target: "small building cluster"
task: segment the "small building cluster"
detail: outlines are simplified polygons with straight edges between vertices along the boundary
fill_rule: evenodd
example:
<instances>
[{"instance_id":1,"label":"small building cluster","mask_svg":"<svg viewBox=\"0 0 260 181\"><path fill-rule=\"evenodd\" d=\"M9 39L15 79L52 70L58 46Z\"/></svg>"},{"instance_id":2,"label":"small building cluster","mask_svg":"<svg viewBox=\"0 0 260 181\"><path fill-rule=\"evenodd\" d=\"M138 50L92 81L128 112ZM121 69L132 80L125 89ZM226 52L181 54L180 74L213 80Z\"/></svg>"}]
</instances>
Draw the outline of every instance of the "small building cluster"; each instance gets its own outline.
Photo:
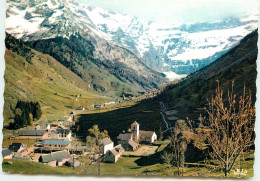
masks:
<instances>
[{"instance_id":1,"label":"small building cluster","mask_svg":"<svg viewBox=\"0 0 260 181\"><path fill-rule=\"evenodd\" d=\"M103 139L102 139L100 144L101 146L101 152L103 156L103 161L109 163L116 163L121 156L125 150L120 144L114 147L114 142L109 138L105 138Z\"/></svg>"},{"instance_id":2,"label":"small building cluster","mask_svg":"<svg viewBox=\"0 0 260 181\"><path fill-rule=\"evenodd\" d=\"M139 125L136 121L131 124L131 127L127 132L123 131L123 133L119 134L118 139L118 143L121 144L124 149L128 151L134 151L138 146L140 142L149 143L153 143L156 139L157 141L157 136L155 132L153 131L149 131L139 130L140 125Z\"/></svg>"},{"instance_id":3,"label":"small building cluster","mask_svg":"<svg viewBox=\"0 0 260 181\"><path fill-rule=\"evenodd\" d=\"M35 139L35 143L31 147L27 147L21 143L11 143L9 146L2 149L2 153L3 159L16 159L25 160L43 163L43 164L47 164L54 167L63 165L74 166L79 166L80 164L77 159L71 156L71 153L78 154L83 154L86 149L86 146L75 146L77 147L71 145L72 134L70 128L64 126L60 122L50 123L44 121L40 121L40 122L36 124L34 129L24 130L19 130L17 137L12 137L13 139L30 140ZM71 115L71 121L73 121L73 115Z\"/></svg>"}]
</instances>

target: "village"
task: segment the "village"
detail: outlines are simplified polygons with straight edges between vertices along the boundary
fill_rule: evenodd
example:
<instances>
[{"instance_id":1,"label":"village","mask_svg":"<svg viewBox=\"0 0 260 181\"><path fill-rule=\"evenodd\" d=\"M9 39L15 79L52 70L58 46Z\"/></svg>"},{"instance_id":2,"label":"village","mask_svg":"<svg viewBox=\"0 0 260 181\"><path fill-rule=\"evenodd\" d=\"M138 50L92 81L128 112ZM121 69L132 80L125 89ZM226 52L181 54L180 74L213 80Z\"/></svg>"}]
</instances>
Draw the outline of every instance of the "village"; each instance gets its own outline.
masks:
<instances>
[{"instance_id":1,"label":"village","mask_svg":"<svg viewBox=\"0 0 260 181\"><path fill-rule=\"evenodd\" d=\"M75 121L76 112L84 111L86 108L80 107L73 111L72 111L66 120L49 121L41 120L28 129L21 129L15 132L7 138L9 144L4 146L2 149L2 155L3 159L8 159L21 160L40 163L53 167L66 166L75 168L85 163L80 163L80 158L85 157L90 158L93 163L99 161L106 163L115 163L122 157L136 154L140 156L143 155L151 154L159 147L151 145L157 140L157 134L153 131L141 130L138 122L133 121L132 124L118 135L116 140L112 141L108 135L99 141L99 148L98 152L94 151L91 147L78 138L75 133L76 128ZM93 110L98 110L102 108L112 106L124 102L132 101L136 98L131 95L122 97L124 98L120 101L117 99L101 105L97 104L91 106ZM138 100L142 100L153 97L158 94L158 90L153 92L146 93L139 97Z\"/></svg>"}]
</instances>

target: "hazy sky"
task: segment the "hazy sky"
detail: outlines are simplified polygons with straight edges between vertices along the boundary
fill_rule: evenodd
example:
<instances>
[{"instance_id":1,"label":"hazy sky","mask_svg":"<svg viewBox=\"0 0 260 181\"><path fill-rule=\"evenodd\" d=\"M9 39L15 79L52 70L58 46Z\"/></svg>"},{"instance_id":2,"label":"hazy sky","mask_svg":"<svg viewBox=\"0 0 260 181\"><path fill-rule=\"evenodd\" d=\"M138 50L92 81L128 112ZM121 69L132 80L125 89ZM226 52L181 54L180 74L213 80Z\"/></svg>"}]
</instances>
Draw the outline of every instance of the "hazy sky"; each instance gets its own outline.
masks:
<instances>
[{"instance_id":1,"label":"hazy sky","mask_svg":"<svg viewBox=\"0 0 260 181\"><path fill-rule=\"evenodd\" d=\"M228 16L233 16L253 14L258 14L258 0L77 0L89 5L102 7L104 9L114 10L121 13L125 13L133 16L148 20L165 23L197 22L214 21L224 18Z\"/></svg>"}]
</instances>

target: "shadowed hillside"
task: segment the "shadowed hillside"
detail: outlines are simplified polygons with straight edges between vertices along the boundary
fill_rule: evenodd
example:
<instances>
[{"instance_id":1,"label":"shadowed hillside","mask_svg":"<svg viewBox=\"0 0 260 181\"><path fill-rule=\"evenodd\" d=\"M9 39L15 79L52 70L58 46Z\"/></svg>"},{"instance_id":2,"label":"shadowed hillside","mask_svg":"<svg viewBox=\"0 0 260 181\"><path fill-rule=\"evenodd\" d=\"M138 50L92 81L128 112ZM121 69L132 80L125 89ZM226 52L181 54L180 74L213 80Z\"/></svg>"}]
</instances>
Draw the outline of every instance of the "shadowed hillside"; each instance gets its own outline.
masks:
<instances>
[{"instance_id":1,"label":"shadowed hillside","mask_svg":"<svg viewBox=\"0 0 260 181\"><path fill-rule=\"evenodd\" d=\"M223 90L227 91L231 86L231 81L235 80L234 92L239 95L242 93L243 88L244 84L251 92L254 103L256 99L256 75L257 45L258 35L257 30L247 36L235 47L220 58L206 67L192 74L186 78L182 81L176 84L167 86L164 91L160 98L163 99L168 108L175 109L179 111L179 117L184 118L187 116L195 119L199 116L200 112L197 108L203 108L207 103L206 99L211 97L215 90L217 86L216 80L220 80L220 86Z\"/></svg>"}]
</instances>

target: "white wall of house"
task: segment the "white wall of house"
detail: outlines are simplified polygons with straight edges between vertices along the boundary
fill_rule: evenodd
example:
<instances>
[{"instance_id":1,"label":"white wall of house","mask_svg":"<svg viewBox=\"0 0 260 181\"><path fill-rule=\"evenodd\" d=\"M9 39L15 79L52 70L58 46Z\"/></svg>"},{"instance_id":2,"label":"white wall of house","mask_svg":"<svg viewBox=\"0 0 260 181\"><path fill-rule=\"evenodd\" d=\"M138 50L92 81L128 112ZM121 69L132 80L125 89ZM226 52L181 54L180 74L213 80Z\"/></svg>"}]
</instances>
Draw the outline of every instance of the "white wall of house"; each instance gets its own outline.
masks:
<instances>
[{"instance_id":1,"label":"white wall of house","mask_svg":"<svg viewBox=\"0 0 260 181\"><path fill-rule=\"evenodd\" d=\"M108 150L112 150L114 146L114 145L113 141L112 143L105 145L103 147L102 153L105 154Z\"/></svg>"},{"instance_id":2,"label":"white wall of house","mask_svg":"<svg viewBox=\"0 0 260 181\"><path fill-rule=\"evenodd\" d=\"M151 138L151 143L152 143L157 140L157 135L154 133Z\"/></svg>"},{"instance_id":3,"label":"white wall of house","mask_svg":"<svg viewBox=\"0 0 260 181\"><path fill-rule=\"evenodd\" d=\"M55 167L57 166L56 163L57 165L57 160L56 160L46 163L50 166Z\"/></svg>"}]
</instances>

